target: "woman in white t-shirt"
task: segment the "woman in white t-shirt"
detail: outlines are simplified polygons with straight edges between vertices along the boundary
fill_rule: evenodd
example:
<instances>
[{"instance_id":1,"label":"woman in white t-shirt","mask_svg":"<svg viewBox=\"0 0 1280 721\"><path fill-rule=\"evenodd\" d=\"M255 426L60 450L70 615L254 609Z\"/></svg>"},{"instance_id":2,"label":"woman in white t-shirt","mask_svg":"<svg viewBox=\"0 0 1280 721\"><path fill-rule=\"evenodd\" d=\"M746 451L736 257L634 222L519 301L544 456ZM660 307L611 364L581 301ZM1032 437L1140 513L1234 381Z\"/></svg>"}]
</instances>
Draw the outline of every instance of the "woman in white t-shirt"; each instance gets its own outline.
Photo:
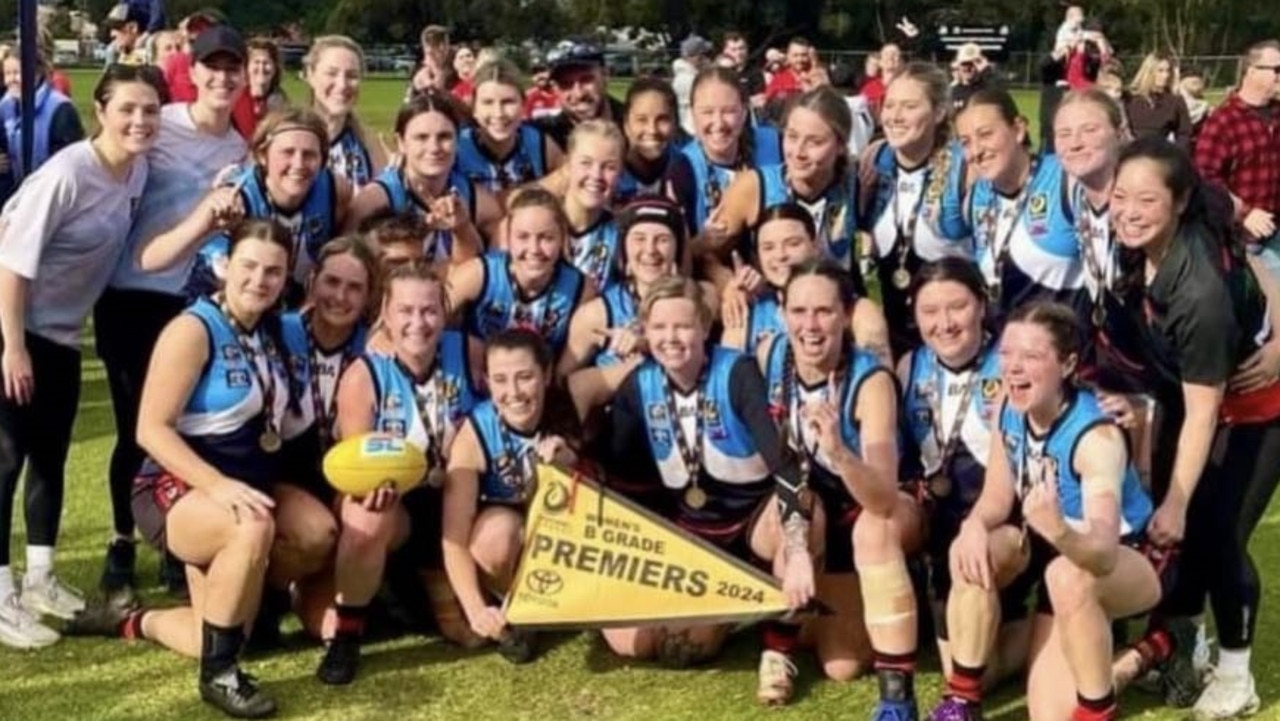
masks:
<instances>
[{"instance_id":1,"label":"woman in white t-shirt","mask_svg":"<svg viewBox=\"0 0 1280 721\"><path fill-rule=\"evenodd\" d=\"M153 67L109 66L93 92L95 113L101 128L93 138L68 146L29 177L0 213L0 334L3 345L3 391L0 395L0 493L0 609L0 642L17 647L39 647L58 641L59 634L39 621L41 613L69 619L85 605L77 592L61 583L52 572L53 554L61 514L65 468L79 397L81 328L95 300L104 289L126 243L127 234L149 172L145 156L157 136L163 81ZM8 564L12 507L23 465L30 458L26 484L27 565L20 592Z\"/></svg>"},{"instance_id":2,"label":"woman in white t-shirt","mask_svg":"<svg viewBox=\"0 0 1280 721\"><path fill-rule=\"evenodd\" d=\"M107 594L128 593L134 585L135 526L131 508L131 490L144 456L135 441L138 406L151 352L162 329L189 304L184 289L193 264L192 260L162 272L146 272L139 266L138 251L146 242L178 225L196 206L224 169L243 160L247 152L245 141L231 125L231 111L246 88L245 65L248 50L239 36L223 32L217 37L224 42L206 44L194 49L191 71L198 98L192 104L168 104L161 110L155 143L148 152L149 177L133 219L127 247L94 310L94 330L97 351L105 366L115 419L116 441L108 468L114 535L108 546L100 585ZM162 578L174 591L185 587L185 574L180 563L168 559L162 566Z\"/></svg>"}]
</instances>

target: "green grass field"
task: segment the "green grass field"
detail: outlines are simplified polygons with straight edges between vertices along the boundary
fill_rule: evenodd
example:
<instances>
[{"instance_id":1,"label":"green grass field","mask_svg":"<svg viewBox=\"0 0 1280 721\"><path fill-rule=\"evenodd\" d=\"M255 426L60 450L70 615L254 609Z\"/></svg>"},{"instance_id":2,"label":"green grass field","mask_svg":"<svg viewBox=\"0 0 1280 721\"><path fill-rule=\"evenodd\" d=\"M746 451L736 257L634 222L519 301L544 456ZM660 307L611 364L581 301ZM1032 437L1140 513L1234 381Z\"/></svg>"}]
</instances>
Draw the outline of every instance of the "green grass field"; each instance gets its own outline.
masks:
<instances>
[{"instance_id":1,"label":"green grass field","mask_svg":"<svg viewBox=\"0 0 1280 721\"><path fill-rule=\"evenodd\" d=\"M610 656L592 634L561 634L548 639L543 657L534 664L514 668L491 652L464 653L434 638L408 637L369 645L359 681L343 690L324 687L312 676L321 650L295 633L286 651L246 663L278 700L283 718L352 721L367 719L636 719L803 719L866 718L875 697L875 682L869 678L845 685L822 681L813 660L803 656L795 704L782 711L763 711L754 700L757 646L753 632L738 635L717 664L696 670L674 671L623 663ZM39 652L17 652L0 646L0 721L63 719L198 720L223 718L198 700L194 684L196 665L149 644L71 639ZM94 589L111 523L104 474L113 441L111 410L103 368L87 345L81 406L68 468L68 492L57 568L66 580L85 590ZM1267 705L1258 718L1277 718L1272 691L1280 685L1280 656L1268 645L1280 630L1276 620L1278 594L1274 585L1266 589L1260 632L1264 641L1253 664L1258 686ZM363 90L361 113L377 129L388 129L404 84L398 80L370 80ZM1274 513L1263 521L1254 546L1259 567L1270 573L1280 557L1272 541L1280 541ZM1127 717L1169 721L1183 716L1155 707L1153 699L1133 691L1123 700ZM1017 689L1008 687L993 699L987 718L1011 721L1027 717ZM926 651L917 694L926 708L936 700L940 691L936 659ZM76 99L85 113L94 75L74 73ZM146 549L140 553L140 583L151 584L156 577L156 556ZM21 566L23 530L11 540L15 561ZM1034 95L1022 96L1027 112L1034 113ZM305 97L296 82L289 84L293 98Z\"/></svg>"}]
</instances>

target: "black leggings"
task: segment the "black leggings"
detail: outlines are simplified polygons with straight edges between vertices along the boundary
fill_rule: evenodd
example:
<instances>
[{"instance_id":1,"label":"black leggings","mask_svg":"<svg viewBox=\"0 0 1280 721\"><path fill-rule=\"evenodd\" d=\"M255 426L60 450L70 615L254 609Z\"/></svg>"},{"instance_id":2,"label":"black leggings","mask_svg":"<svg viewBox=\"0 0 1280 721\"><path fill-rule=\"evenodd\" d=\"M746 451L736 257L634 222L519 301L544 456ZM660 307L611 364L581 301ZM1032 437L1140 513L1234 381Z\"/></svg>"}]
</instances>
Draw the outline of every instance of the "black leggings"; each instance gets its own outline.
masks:
<instances>
[{"instance_id":1,"label":"black leggings","mask_svg":"<svg viewBox=\"0 0 1280 721\"><path fill-rule=\"evenodd\" d=\"M27 332L25 343L31 360L34 389L32 401L20 406L9 400L0 389L0 566L10 566L10 541L14 500L24 464L29 460L25 489L25 515L28 545L55 546L62 512L66 462L78 405L81 377L80 350L58 344Z\"/></svg>"},{"instance_id":2,"label":"black leggings","mask_svg":"<svg viewBox=\"0 0 1280 721\"><path fill-rule=\"evenodd\" d=\"M182 297L147 291L120 290L108 288L94 307L94 327L97 352L105 367L115 417L116 441L110 461L108 476L115 533L127 537L133 534L135 526L131 507L132 485L145 456L136 443L137 414L152 350L164 326L184 309L186 302Z\"/></svg>"},{"instance_id":3,"label":"black leggings","mask_svg":"<svg viewBox=\"0 0 1280 721\"><path fill-rule=\"evenodd\" d=\"M1253 645L1261 590L1260 576L1248 551L1248 541L1264 513L1280 479L1280 419L1265 424L1220 426L1214 437L1210 457L1187 511L1186 530L1177 582L1163 604L1164 612L1175 616L1195 615L1203 610L1206 594L1211 602L1221 647L1237 651ZM1162 436L1161 446L1177 446L1176 426L1172 436ZM1155 477L1168 481L1168 471ZM1164 459L1166 465L1171 464L1171 458Z\"/></svg>"}]
</instances>

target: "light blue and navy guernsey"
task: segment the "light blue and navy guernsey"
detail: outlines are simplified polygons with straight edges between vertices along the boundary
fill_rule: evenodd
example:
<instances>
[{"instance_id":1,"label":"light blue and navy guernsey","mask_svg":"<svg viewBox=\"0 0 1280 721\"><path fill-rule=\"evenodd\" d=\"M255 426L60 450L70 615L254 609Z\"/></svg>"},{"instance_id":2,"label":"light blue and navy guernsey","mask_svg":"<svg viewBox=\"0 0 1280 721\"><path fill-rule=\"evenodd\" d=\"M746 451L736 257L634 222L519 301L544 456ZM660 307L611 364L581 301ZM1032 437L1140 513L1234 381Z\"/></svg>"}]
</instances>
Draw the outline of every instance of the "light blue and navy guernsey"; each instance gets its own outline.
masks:
<instances>
[{"instance_id":1,"label":"light blue and navy guernsey","mask_svg":"<svg viewBox=\"0 0 1280 721\"><path fill-rule=\"evenodd\" d=\"M522 123L516 131L517 142L505 158L495 158L480 141L476 128L464 128L459 135L455 165L455 169L477 186L485 188L496 193L529 183L546 175L546 142L540 130L530 123Z\"/></svg>"},{"instance_id":2,"label":"light blue and navy guernsey","mask_svg":"<svg viewBox=\"0 0 1280 721\"><path fill-rule=\"evenodd\" d=\"M781 140L778 131L770 126L756 125L743 130L752 133L752 155L750 165L745 168L734 168L722 166L711 161L706 155L701 145L695 139L688 142L680 151L689 167L692 185L690 197L681 199L692 234L698 234L702 231L711 212L719 203L736 173L746 169L755 169L782 163Z\"/></svg>"},{"instance_id":3,"label":"light blue and navy guernsey","mask_svg":"<svg viewBox=\"0 0 1280 721\"><path fill-rule=\"evenodd\" d=\"M606 318L606 329L622 328L636 323L639 317L637 300L628 283L614 283L603 291L600 296L604 306ZM596 354L592 363L598 367L606 367L618 364L622 360L606 346Z\"/></svg>"},{"instance_id":4,"label":"light blue and navy guernsey","mask_svg":"<svg viewBox=\"0 0 1280 721\"><path fill-rule=\"evenodd\" d=\"M407 368L393 356L369 352L362 359L369 369L375 387L375 407L374 430L401 438L425 450L433 467L443 461L443 449L447 449L463 423L479 401L470 378L465 336L457 331L445 331L439 340L434 365L423 382L418 382Z\"/></svg>"},{"instance_id":5,"label":"light blue and navy guernsey","mask_svg":"<svg viewBox=\"0 0 1280 721\"><path fill-rule=\"evenodd\" d=\"M883 306L888 321L895 358L920 344L919 332L910 305L909 289L899 289L892 279L899 269L905 269L913 278L923 263L951 256L974 258L970 231L963 215L963 200L965 185L965 162L959 145L948 146L939 162L945 162L945 180L935 183L936 170L932 158L917 168L906 168L899 163L892 147L885 143L879 146L874 161L877 172L875 195L869 217L864 222L873 239L873 247Z\"/></svg>"},{"instance_id":6,"label":"light blue and navy guernsey","mask_svg":"<svg viewBox=\"0 0 1280 721\"><path fill-rule=\"evenodd\" d=\"M412 193L401 169L393 166L388 166L378 176L375 181L384 191L387 196L390 210L396 214L414 212L425 218L429 211L417 196ZM469 178L455 165L449 176L445 193L457 193L470 219L476 219L476 197L475 186ZM424 243L424 255L431 262L447 258L452 254L453 242L452 233L445 231L437 231L432 233Z\"/></svg>"},{"instance_id":7,"label":"light blue and navy guernsey","mask_svg":"<svg viewBox=\"0 0 1280 721\"><path fill-rule=\"evenodd\" d=\"M1000 413L999 426L1003 444L1017 483L1019 497L1024 496L1030 482L1055 482L1064 521L1078 530L1085 522L1082 480L1074 464L1075 452L1082 438L1095 427L1115 423L1101 409L1093 392L1086 389L1069 390L1068 406L1043 437L1032 432L1024 415L1017 412L1006 403ZM1120 538L1131 539L1144 532L1153 509L1151 500L1143 488L1132 462L1127 460L1120 492Z\"/></svg>"},{"instance_id":8,"label":"light blue and navy guernsey","mask_svg":"<svg viewBox=\"0 0 1280 721\"><path fill-rule=\"evenodd\" d=\"M1067 177L1056 156L1046 155L1033 160L1031 176L1025 189L1015 197L1004 196L987 180L979 180L971 190L967 213L972 228L978 262L990 288L1000 293L992 309L999 323L1013 308L1035 299L1050 299L1069 305L1087 319L1090 307L1083 265L1068 196ZM1016 210L1018 216L1009 221Z\"/></svg>"},{"instance_id":9,"label":"light blue and navy guernsey","mask_svg":"<svg viewBox=\"0 0 1280 721\"><path fill-rule=\"evenodd\" d=\"M481 504L519 506L527 502L534 489L537 434L522 434L503 423L493 402L487 399L474 408L470 421L481 443L485 459L485 470L479 477L479 500Z\"/></svg>"},{"instance_id":10,"label":"light blue and navy guernsey","mask_svg":"<svg viewBox=\"0 0 1280 721\"><path fill-rule=\"evenodd\" d=\"M778 163L757 168L760 186L760 201L757 216L762 218L768 209L786 202L795 202L805 208L813 218L819 246L827 256L837 261L842 267L851 270L859 295L865 295L865 287L856 262L856 233L858 225L858 214L857 210L858 186L856 174L848 172L843 180L838 179L816 198L805 198L795 195L785 178L785 165ZM739 248L751 259L756 258L754 235L748 239L749 247Z\"/></svg>"},{"instance_id":11,"label":"light blue and navy guernsey","mask_svg":"<svg viewBox=\"0 0 1280 721\"><path fill-rule=\"evenodd\" d=\"M205 297L197 300L184 312L198 318L208 333L208 359L176 424L177 432L198 456L223 474L263 490L278 480L281 467L280 454L267 453L260 447L260 438L265 429L264 394L260 379L271 378L274 389L273 407L270 411L275 429L281 427L290 403L290 391L282 349L276 348L261 325L244 341L254 354L248 358L237 330L216 304ZM142 474L155 474L161 470L156 463L148 458L142 470Z\"/></svg>"},{"instance_id":12,"label":"light blue and navy guernsey","mask_svg":"<svg viewBox=\"0 0 1280 721\"><path fill-rule=\"evenodd\" d=\"M585 275L595 281L597 289L604 289L612 286L617 275L618 256L621 244L616 220L612 214L605 211L588 227L580 231L571 229L568 241L570 258L573 265Z\"/></svg>"},{"instance_id":13,"label":"light blue and navy guernsey","mask_svg":"<svg viewBox=\"0 0 1280 721\"><path fill-rule=\"evenodd\" d=\"M621 207L638 196L645 195L664 195L668 169L676 153L674 146L668 146L661 159L653 170L642 174L629 164L625 164L616 182L613 197L615 207Z\"/></svg>"},{"instance_id":14,"label":"light blue and navy guernsey","mask_svg":"<svg viewBox=\"0 0 1280 721\"><path fill-rule=\"evenodd\" d=\"M468 311L468 332L484 340L494 333L510 328L523 327L540 334L556 354L562 350L567 339L569 322L582 297L587 278L576 268L563 260L557 262L551 281L543 291L531 298L525 298L509 271L510 256L504 251L491 251L482 258L484 277L480 295Z\"/></svg>"},{"instance_id":15,"label":"light blue and navy guernsey","mask_svg":"<svg viewBox=\"0 0 1280 721\"><path fill-rule=\"evenodd\" d=\"M732 526L748 518L776 486L770 470L745 422L732 403L731 376L736 363L753 361L739 351L716 347L711 352L697 392L702 428L702 444L696 450L700 459L698 485L707 494L707 503L699 509L689 506L684 497L691 480L678 445L675 425L680 419L671 418L668 381L664 369L650 357L634 371L650 449L664 489L679 497L677 521L694 529Z\"/></svg>"},{"instance_id":16,"label":"light blue and navy guernsey","mask_svg":"<svg viewBox=\"0 0 1280 721\"><path fill-rule=\"evenodd\" d=\"M903 421L909 446L902 465L907 476L928 478L942 472L951 482L942 486L950 491L940 494L934 489L936 506L954 519L962 518L977 500L982 488L989 454L991 434L994 429L1001 387L997 349L989 342L967 367L948 368L926 344L912 351L907 380L903 393ZM944 461L943 454L957 421L961 424L950 454ZM958 406L968 395L964 409ZM958 420L957 413L963 413L963 421Z\"/></svg>"},{"instance_id":17,"label":"light blue and navy guernsey","mask_svg":"<svg viewBox=\"0 0 1280 721\"><path fill-rule=\"evenodd\" d=\"M247 218L275 219L290 231L293 243L293 267L291 276L293 283L288 299L291 306L296 306L301 300L301 288L305 285L321 248L337 234L335 181L331 170L323 169L316 175L312 186L298 209L287 212L274 205L269 196L261 169L254 164L243 168L227 182L231 185L240 184L240 195ZM229 239L225 234L218 234L206 243L199 252L196 268L188 285L189 295L196 296L212 293L220 285L213 269L224 263L228 253Z\"/></svg>"},{"instance_id":18,"label":"light blue and navy guernsey","mask_svg":"<svg viewBox=\"0 0 1280 721\"><path fill-rule=\"evenodd\" d=\"M749 310L745 351L749 354L753 354L760 344L765 342L771 337L786 335L786 329L779 292L770 288L768 292L756 296L751 303Z\"/></svg>"},{"instance_id":19,"label":"light blue and navy guernsey","mask_svg":"<svg viewBox=\"0 0 1280 721\"><path fill-rule=\"evenodd\" d=\"M802 423L800 409L805 395L825 395L830 392L827 379L817 386L807 387L797 378L796 388L788 389L787 368L790 351L789 337L784 333L773 338L768 351L764 375L768 391L771 416L786 424L785 432L794 453L806 453L799 443L804 442L806 448L814 448L817 440L809 438L806 424ZM858 395L865 381L878 372L889 373L874 355L855 348L848 348L839 382L839 407L841 439L854 454L861 454L860 433L855 413ZM809 485L822 500L829 524L839 525L857 510L858 506L828 457L819 450L811 459Z\"/></svg>"},{"instance_id":20,"label":"light blue and navy guernsey","mask_svg":"<svg viewBox=\"0 0 1280 721\"><path fill-rule=\"evenodd\" d=\"M350 126L345 126L339 136L330 142L328 168L338 176L347 179L357 188L367 184L373 179L373 162L367 148L362 144Z\"/></svg>"},{"instance_id":21,"label":"light blue and navy guernsey","mask_svg":"<svg viewBox=\"0 0 1280 721\"><path fill-rule=\"evenodd\" d=\"M303 312L293 311L283 315L281 319L282 335L288 354L299 399L297 406L286 418L282 431L286 441L315 430L318 406L326 415L334 408L337 384L345 367L364 354L368 330L363 322L358 323L345 343L336 348L321 348L311 335ZM321 397L317 400L314 392L318 387ZM325 433L332 438L332 428ZM326 419L330 422L336 420L331 416ZM313 380L313 372L319 375ZM322 446L322 452L328 449Z\"/></svg>"}]
</instances>

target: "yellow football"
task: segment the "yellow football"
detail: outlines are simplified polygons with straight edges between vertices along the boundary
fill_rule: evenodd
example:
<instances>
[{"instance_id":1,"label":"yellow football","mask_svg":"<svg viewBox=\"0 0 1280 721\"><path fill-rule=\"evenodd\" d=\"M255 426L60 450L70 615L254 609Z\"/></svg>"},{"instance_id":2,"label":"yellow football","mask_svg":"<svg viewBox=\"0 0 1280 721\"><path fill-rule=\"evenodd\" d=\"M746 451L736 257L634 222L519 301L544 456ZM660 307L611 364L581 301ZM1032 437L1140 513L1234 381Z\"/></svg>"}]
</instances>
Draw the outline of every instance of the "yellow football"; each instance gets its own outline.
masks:
<instances>
[{"instance_id":1,"label":"yellow football","mask_svg":"<svg viewBox=\"0 0 1280 721\"><path fill-rule=\"evenodd\" d=\"M343 440L330 449L323 460L323 472L330 485L339 491L354 496L362 496L391 483L403 494L421 482L427 471L425 452L414 444L397 437L382 433L369 433L356 437Z\"/></svg>"}]
</instances>

